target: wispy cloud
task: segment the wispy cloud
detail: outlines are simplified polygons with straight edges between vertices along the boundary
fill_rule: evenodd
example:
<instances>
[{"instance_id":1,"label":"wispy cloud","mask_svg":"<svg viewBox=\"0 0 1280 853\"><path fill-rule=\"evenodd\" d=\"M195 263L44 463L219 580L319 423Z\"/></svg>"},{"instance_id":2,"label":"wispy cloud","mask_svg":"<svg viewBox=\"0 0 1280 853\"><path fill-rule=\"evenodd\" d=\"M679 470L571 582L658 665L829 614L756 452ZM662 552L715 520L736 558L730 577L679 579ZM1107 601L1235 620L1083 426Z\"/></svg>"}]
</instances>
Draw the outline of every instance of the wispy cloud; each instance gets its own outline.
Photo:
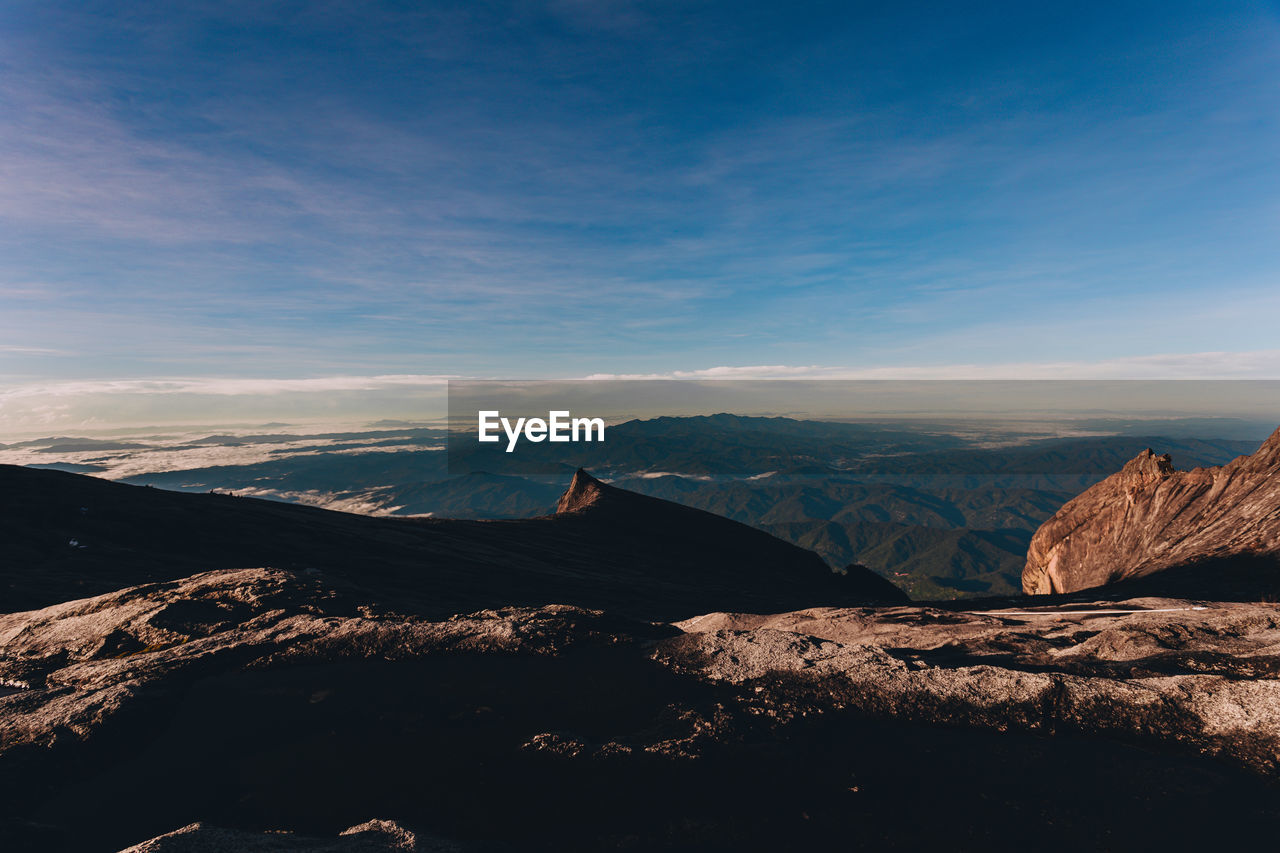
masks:
<instances>
[{"instance_id":1,"label":"wispy cloud","mask_svg":"<svg viewBox=\"0 0 1280 853\"><path fill-rule=\"evenodd\" d=\"M37 355L46 355L63 354L67 351L52 348L4 344L0 344L0 353L28 354Z\"/></svg>"},{"instance_id":2,"label":"wispy cloud","mask_svg":"<svg viewBox=\"0 0 1280 853\"><path fill-rule=\"evenodd\" d=\"M997 364L943 364L919 366L882 366L863 368L831 366L798 366L776 365L730 366L640 374L592 374L583 378L591 380L698 380L738 379L747 380L976 380L999 379L1028 380L1192 380L1235 379L1280 380L1280 349L1247 352L1173 353L1092 361L1020 362Z\"/></svg>"},{"instance_id":3,"label":"wispy cloud","mask_svg":"<svg viewBox=\"0 0 1280 853\"><path fill-rule=\"evenodd\" d=\"M1080 370L1080 352L1108 360L1180 345L1191 352L1263 347L1268 339L1257 296L1275 288L1278 170L1275 16L1236 9L1194 20L1176 10L1145 27L1095 26L1086 12L1069 34L1028 6L1014 15L1028 38L992 38L975 54L973 32L1010 26L1006 15L868 16L855 3L800 18L780 6L743 16L737 4L703 4L676 14L650 4L564 1L545 4L318 4L299 16L276 4L200 4L161 11L23 6L0 34L0 336L5 376L83 380L93 376L252 374L680 374L686 364L893 365L945 364L970 374L1026 361ZM844 368L768 367L779 377ZM134 390L133 397L231 392Z\"/></svg>"},{"instance_id":4,"label":"wispy cloud","mask_svg":"<svg viewBox=\"0 0 1280 853\"><path fill-rule=\"evenodd\" d=\"M404 375L348 376L272 379L246 378L178 378L81 381L25 384L7 388L0 387L0 400L27 397L72 397L90 394L121 395L193 394L219 396L254 396L293 393L314 394L353 391L371 391L391 388L439 386L456 377L444 375Z\"/></svg>"}]
</instances>

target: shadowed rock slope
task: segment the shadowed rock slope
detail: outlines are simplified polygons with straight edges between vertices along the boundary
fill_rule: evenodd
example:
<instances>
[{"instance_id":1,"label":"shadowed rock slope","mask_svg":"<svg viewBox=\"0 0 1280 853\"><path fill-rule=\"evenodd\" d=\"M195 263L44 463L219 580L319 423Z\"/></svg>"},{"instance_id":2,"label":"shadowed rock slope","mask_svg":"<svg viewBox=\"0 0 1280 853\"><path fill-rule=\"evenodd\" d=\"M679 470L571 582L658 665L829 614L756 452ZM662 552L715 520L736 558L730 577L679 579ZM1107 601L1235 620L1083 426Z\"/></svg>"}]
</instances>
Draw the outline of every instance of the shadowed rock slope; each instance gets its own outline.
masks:
<instances>
[{"instance_id":1,"label":"shadowed rock slope","mask_svg":"<svg viewBox=\"0 0 1280 853\"><path fill-rule=\"evenodd\" d=\"M1280 593L1280 433L1279 429L1254 453L1218 467L1176 471L1168 455L1155 455L1149 448L1125 465L1123 469L1068 502L1036 532L1031 541L1022 579L1025 594L1068 593L1121 581L1145 580L1142 590L1212 598L1255 599Z\"/></svg>"},{"instance_id":2,"label":"shadowed rock slope","mask_svg":"<svg viewBox=\"0 0 1280 853\"><path fill-rule=\"evenodd\" d=\"M754 589L777 589L776 595L796 600L795 591L784 588L796 584L811 596L817 591L823 598L837 597L875 604L906 603L909 598L890 582L862 566L848 566L843 573L833 573L816 554L783 541L759 529L701 510L607 485L580 469L557 505L556 519L562 524L595 530L603 537L635 549L633 567L637 580L656 570L680 576L692 555L704 554L712 547L717 559L705 561L696 572L716 578L725 588L747 593ZM760 604L767 603L764 597L756 596ZM783 576L777 567L787 567Z\"/></svg>"},{"instance_id":3,"label":"shadowed rock slope","mask_svg":"<svg viewBox=\"0 0 1280 853\"><path fill-rule=\"evenodd\" d=\"M580 471L561 502L564 511L544 518L498 521L375 518L221 494L187 494L117 483L61 472L0 465L0 611L22 610L151 581L179 578L201 571L242 567L316 568L357 582L403 608L440 615L503 605L569 604L610 609L648 618L676 619L713 609L783 610L806 606L906 601L905 595L869 570L835 575L817 555L741 524L706 513L606 486Z\"/></svg>"}]
</instances>

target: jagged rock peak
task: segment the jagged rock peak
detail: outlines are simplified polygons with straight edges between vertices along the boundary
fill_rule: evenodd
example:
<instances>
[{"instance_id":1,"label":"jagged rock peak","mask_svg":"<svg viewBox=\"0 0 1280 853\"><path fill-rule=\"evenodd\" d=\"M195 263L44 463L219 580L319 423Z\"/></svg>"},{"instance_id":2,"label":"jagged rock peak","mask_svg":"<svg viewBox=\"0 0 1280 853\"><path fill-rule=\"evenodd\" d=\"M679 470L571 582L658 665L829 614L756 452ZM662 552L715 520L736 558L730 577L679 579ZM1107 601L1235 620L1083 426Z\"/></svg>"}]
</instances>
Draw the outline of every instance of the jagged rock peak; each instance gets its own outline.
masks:
<instances>
[{"instance_id":1,"label":"jagged rock peak","mask_svg":"<svg viewBox=\"0 0 1280 853\"><path fill-rule=\"evenodd\" d=\"M584 469L578 468L570 485L557 502L556 514L574 512L584 510L598 504L612 488L595 478Z\"/></svg>"},{"instance_id":2,"label":"jagged rock peak","mask_svg":"<svg viewBox=\"0 0 1280 853\"><path fill-rule=\"evenodd\" d=\"M1151 480L1162 479L1174 473L1175 469L1169 454L1156 455L1151 448L1147 448L1127 463L1122 469L1122 476L1128 479Z\"/></svg>"}]
</instances>

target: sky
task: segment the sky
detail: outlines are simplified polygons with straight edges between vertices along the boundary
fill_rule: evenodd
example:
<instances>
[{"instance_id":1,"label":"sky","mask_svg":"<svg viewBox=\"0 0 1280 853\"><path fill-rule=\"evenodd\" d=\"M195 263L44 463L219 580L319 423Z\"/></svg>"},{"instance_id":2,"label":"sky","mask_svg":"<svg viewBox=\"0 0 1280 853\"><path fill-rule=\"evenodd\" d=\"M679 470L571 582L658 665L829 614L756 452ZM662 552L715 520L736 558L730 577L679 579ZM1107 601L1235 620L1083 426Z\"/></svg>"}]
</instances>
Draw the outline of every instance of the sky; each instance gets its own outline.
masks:
<instances>
[{"instance_id":1,"label":"sky","mask_svg":"<svg viewBox=\"0 0 1280 853\"><path fill-rule=\"evenodd\" d=\"M435 388L444 377L878 377L883 376L1280 377L1280 5L1254 2L1075 3L553 2L0 2L0 432L163 419L235 417L301 396L370 393L368 409L413 409L408 389Z\"/></svg>"}]
</instances>

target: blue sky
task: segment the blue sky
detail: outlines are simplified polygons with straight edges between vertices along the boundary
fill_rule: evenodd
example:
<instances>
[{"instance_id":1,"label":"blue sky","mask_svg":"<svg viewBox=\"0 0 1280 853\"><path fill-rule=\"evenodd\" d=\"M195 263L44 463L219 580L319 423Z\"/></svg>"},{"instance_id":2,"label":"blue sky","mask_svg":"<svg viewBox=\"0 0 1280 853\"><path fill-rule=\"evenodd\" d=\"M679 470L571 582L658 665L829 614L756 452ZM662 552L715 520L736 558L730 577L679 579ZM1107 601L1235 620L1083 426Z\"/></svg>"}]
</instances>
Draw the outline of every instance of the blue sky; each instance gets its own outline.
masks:
<instances>
[{"instance_id":1,"label":"blue sky","mask_svg":"<svg viewBox=\"0 0 1280 853\"><path fill-rule=\"evenodd\" d=\"M950 3L637 3L608 0L503 3L253 2L77 3L5 0L0 3L0 385L6 388L127 388L164 378L319 381L326 377L669 375L719 370L836 374L900 370L939 375L956 366L1007 373L1189 371L1211 363L1224 375L1278 375L1280 361L1280 11L1274 3L987 4L978 12Z\"/></svg>"}]
</instances>

